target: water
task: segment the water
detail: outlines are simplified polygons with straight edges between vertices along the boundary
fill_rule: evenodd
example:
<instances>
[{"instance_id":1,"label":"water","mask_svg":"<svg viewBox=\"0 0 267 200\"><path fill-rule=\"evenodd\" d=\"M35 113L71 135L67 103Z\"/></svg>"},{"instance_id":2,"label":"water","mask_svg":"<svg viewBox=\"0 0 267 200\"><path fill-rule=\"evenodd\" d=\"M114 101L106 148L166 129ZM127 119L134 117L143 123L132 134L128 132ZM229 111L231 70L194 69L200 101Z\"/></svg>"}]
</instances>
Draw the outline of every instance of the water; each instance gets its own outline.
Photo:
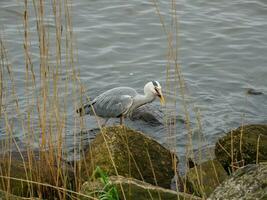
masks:
<instances>
[{"instance_id":1,"label":"water","mask_svg":"<svg viewBox=\"0 0 267 200\"><path fill-rule=\"evenodd\" d=\"M177 0L177 11L179 22L180 60L189 98L189 110L192 122L194 145L198 140L194 107L200 110L204 136L205 135L207 142L203 145L213 145L216 139L232 128L238 127L243 123L267 123L267 3L263 0L248 0L244 1L236 0L215 1L207 0L198 1L190 0ZM72 2L73 27L78 57L77 68L80 72L80 79L87 89L87 94L94 96L110 88L122 85L136 88L140 93L146 81L157 80L164 86L166 75L167 41L154 7L152 1L137 0L133 1L96 1L81 0ZM6 44L9 57L13 67L17 93L19 97L19 103L22 114L27 111L25 92L25 74L23 45L23 3L15 0L1 0L0 5L0 20L1 34ZM67 145L71 152L76 145L73 139L73 132L78 130L72 117L76 111L71 101L71 91L74 87L70 86L69 90L60 93L61 97L68 96L66 136ZM167 144L168 139L164 126L150 126L143 122L137 121L126 121L130 127L143 131L163 144ZM187 140L185 125L178 120L175 136L176 142L176 149L179 155L184 155ZM38 71L39 66L38 49L38 38L32 33L31 40L31 51L33 55L33 63ZM159 6L168 28L170 24L170 3L166 1L160 1ZM19 123L18 116L10 111L10 117L14 122L15 136L23 143L23 137ZM48 14L45 20L47 26L54 27L54 20L51 8L47 5L46 10ZM180 118L184 118L181 96L178 95L176 113ZM93 118L85 117L87 129L94 128L96 125ZM264 95L247 95L247 89L251 88L261 91ZM33 16L28 23L32 32L36 27L36 22ZM69 76L67 70L60 74L61 80L67 80ZM156 109L160 109L158 100L152 104ZM2 128L1 139L6 137L4 128ZM14 102L10 100L5 103L11 107ZM88 135L83 135L83 140L89 140ZM116 120L112 120L110 124L119 122ZM66 82L62 81L62 88ZM34 16L32 9L30 15ZM33 91L32 96L37 96ZM1 123L4 127L4 119ZM38 121L37 115L34 120ZM37 88L41 86L37 84Z\"/></svg>"}]
</instances>

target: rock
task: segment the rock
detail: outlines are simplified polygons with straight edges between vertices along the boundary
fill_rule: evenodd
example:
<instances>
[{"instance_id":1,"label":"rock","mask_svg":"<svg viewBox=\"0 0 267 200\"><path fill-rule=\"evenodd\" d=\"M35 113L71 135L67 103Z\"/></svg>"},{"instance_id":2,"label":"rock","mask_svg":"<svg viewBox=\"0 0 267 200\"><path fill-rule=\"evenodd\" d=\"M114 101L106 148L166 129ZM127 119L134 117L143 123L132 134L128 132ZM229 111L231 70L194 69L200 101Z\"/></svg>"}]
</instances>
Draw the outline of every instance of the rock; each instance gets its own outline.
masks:
<instances>
[{"instance_id":1,"label":"rock","mask_svg":"<svg viewBox=\"0 0 267 200\"><path fill-rule=\"evenodd\" d=\"M34 199L38 200L42 200L38 198L28 198L12 195L14 194L10 194L4 191L0 190L0 200L36 200Z\"/></svg>"},{"instance_id":2,"label":"rock","mask_svg":"<svg viewBox=\"0 0 267 200\"><path fill-rule=\"evenodd\" d=\"M139 180L143 180L154 185L158 185L162 187L169 188L171 183L171 180L174 175L173 162L179 159L168 150L152 139L144 135L143 133L135 131L123 126L116 126L102 129L104 134L99 133L92 142L89 150L86 154L84 160L80 161L82 177L90 177L97 165L110 176L113 175L121 175L127 177L132 177ZM114 167L115 164L116 170Z\"/></svg>"},{"instance_id":3,"label":"rock","mask_svg":"<svg viewBox=\"0 0 267 200\"><path fill-rule=\"evenodd\" d=\"M189 192L198 196L205 197L209 196L217 186L227 178L227 174L223 167L221 165L217 160L211 160L204 162L192 168L190 168L186 175L186 187Z\"/></svg>"},{"instance_id":4,"label":"rock","mask_svg":"<svg viewBox=\"0 0 267 200\"><path fill-rule=\"evenodd\" d=\"M208 200L263 200L267 200L267 163L263 163L261 164L250 164L244 167L238 169L230 178L225 181L218 187L215 190L209 197Z\"/></svg>"},{"instance_id":5,"label":"rock","mask_svg":"<svg viewBox=\"0 0 267 200\"><path fill-rule=\"evenodd\" d=\"M187 166L190 170L190 168L195 168L193 167L197 166L197 164L194 160L193 162L193 159L189 157L187 160Z\"/></svg>"},{"instance_id":6,"label":"rock","mask_svg":"<svg viewBox=\"0 0 267 200\"><path fill-rule=\"evenodd\" d=\"M130 116L129 117L131 121L140 120L146 122L148 125L153 126L161 126L167 123L167 124L171 125L179 123L181 124L185 124L186 123L182 116L176 115L175 114L173 115L169 113L168 115L165 115L163 111L160 107L156 107L150 104L146 104L142 106L141 106L134 110Z\"/></svg>"},{"instance_id":7,"label":"rock","mask_svg":"<svg viewBox=\"0 0 267 200\"><path fill-rule=\"evenodd\" d=\"M262 162L267 161L267 125L247 125L234 130L229 132L223 137L217 141L215 148L215 156L227 171L229 172L241 166L249 164L254 164L258 162Z\"/></svg>"},{"instance_id":8,"label":"rock","mask_svg":"<svg viewBox=\"0 0 267 200\"><path fill-rule=\"evenodd\" d=\"M250 89L247 89L247 94L254 95L262 95L263 93L263 92L256 90L252 88L248 88Z\"/></svg>"},{"instance_id":9,"label":"rock","mask_svg":"<svg viewBox=\"0 0 267 200\"><path fill-rule=\"evenodd\" d=\"M134 110L130 116L130 119L134 121L135 120L140 120L144 121L153 126L157 126L165 124L164 123L164 114L161 110L157 109L156 109L150 105L144 105Z\"/></svg>"},{"instance_id":10,"label":"rock","mask_svg":"<svg viewBox=\"0 0 267 200\"><path fill-rule=\"evenodd\" d=\"M201 200L201 198L188 194L180 192L176 192L172 190L166 189L156 186L154 186L148 183L140 181L136 179L131 178L127 178L120 176L111 176L110 179L111 183L116 187L119 194L120 199L124 199L124 195L126 198L126 200L146 200L150 199L157 200L178 200L176 199L185 200ZM93 192L97 190L101 190L103 187L103 185L96 183L85 182L82 187L82 193L89 195ZM122 194L122 189L120 188L123 188L123 192Z\"/></svg>"},{"instance_id":11,"label":"rock","mask_svg":"<svg viewBox=\"0 0 267 200\"><path fill-rule=\"evenodd\" d=\"M16 178L14 179L0 178L0 190L8 191L10 193L19 196L28 197L32 196L41 197L47 199L54 199L59 196L64 197L66 194L57 190L57 189L45 186L27 182L27 180L40 183L49 184L57 187L72 188L74 187L74 175L73 171L62 164L58 166L51 163L51 157L47 159L42 160L35 160L35 158L27 159L25 158L23 163L20 159L17 160L12 157L17 154L11 154L11 160L9 160L8 154L1 157L0 164L0 175L2 176ZM22 152L21 155L25 155Z\"/></svg>"}]
</instances>

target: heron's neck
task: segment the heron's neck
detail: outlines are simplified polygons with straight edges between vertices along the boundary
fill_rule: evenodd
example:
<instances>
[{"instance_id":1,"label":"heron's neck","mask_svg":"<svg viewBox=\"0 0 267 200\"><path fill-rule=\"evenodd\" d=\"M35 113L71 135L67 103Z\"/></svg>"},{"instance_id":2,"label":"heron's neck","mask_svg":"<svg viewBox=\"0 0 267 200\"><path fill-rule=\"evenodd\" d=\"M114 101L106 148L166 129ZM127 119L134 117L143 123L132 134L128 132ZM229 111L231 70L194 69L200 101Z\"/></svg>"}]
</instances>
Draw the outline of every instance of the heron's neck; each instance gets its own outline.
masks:
<instances>
[{"instance_id":1,"label":"heron's neck","mask_svg":"<svg viewBox=\"0 0 267 200\"><path fill-rule=\"evenodd\" d=\"M148 103L152 102L155 98L156 97L152 94L143 94L145 95L138 94L135 98L135 102L134 109L139 107L147 103Z\"/></svg>"}]
</instances>

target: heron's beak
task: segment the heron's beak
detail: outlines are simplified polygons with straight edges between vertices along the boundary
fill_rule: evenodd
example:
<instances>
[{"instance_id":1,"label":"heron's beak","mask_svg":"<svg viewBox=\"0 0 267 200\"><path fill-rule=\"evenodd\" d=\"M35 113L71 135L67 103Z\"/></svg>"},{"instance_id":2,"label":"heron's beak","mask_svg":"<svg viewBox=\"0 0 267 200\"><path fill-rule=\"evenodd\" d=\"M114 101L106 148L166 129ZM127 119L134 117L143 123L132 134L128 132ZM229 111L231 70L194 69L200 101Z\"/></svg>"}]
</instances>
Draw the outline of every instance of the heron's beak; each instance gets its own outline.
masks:
<instances>
[{"instance_id":1,"label":"heron's beak","mask_svg":"<svg viewBox=\"0 0 267 200\"><path fill-rule=\"evenodd\" d=\"M165 105L165 100L163 95L161 91L159 91L159 93L158 97L160 98L160 102L162 106Z\"/></svg>"}]
</instances>

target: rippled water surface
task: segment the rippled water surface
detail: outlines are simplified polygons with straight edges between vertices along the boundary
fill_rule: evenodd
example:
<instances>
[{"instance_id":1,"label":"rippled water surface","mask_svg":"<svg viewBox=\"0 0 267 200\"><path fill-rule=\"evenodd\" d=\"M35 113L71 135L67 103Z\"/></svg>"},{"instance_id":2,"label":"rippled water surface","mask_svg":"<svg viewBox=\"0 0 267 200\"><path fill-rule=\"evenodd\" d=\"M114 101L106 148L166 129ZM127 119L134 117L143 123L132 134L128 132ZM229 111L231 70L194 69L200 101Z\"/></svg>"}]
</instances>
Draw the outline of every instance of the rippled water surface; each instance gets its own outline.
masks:
<instances>
[{"instance_id":1,"label":"rippled water surface","mask_svg":"<svg viewBox=\"0 0 267 200\"><path fill-rule=\"evenodd\" d=\"M192 121L192 129L196 129L195 108L199 108L204 133L208 144L212 145L225 132L244 123L267 123L267 2L263 0L223 0L203 0L199 1L191 0L177 0L177 12L179 23L179 54L182 71L186 85L186 91L189 97L189 110ZM78 62L74 64L80 73L80 80L86 86L87 92L92 97L110 88L122 85L133 87L142 93L144 84L151 80L158 80L165 87L168 43L152 1L137 0L133 1L116 0L112 1L79 0L72 3L72 14L74 38L77 51ZM22 114L27 111L25 93L25 74L23 44L23 3L15 0L0 0L0 20L1 36L5 42L10 62L12 63L19 102ZM129 126L143 131L163 144L167 143L167 134L164 126L153 127L139 121L126 121ZM71 117L75 114L75 106L71 103L72 85L60 95L70 97L66 107L68 119L66 130L66 140L69 148L73 148L73 131L77 130ZM179 154L185 154L186 134L185 126L180 119L177 123L175 137ZM39 65L39 55L38 38L32 33L31 42L32 61L38 71ZM159 7L168 29L171 22L170 10L171 4L166 1L159 1ZM10 112L18 138L23 138L17 114ZM46 10L48 14L45 21L51 29L55 26L51 7L47 5ZM176 111L179 118L184 118L181 96L178 94ZM247 90L252 88L263 93L262 95L248 95ZM87 117L87 128L95 128L94 119ZM32 31L36 28L36 22L34 17L29 20L29 26ZM69 79L67 72L60 74L61 80ZM158 100L151 105L156 109L160 109ZM198 135L193 130L193 141L197 143ZM3 127L0 139L5 137L5 131ZM10 100L7 104L15 103ZM173 93L168 92L170 98ZM4 127L4 118L1 123ZM118 122L113 120L110 124ZM64 89L64 85L60 86Z\"/></svg>"}]
</instances>

